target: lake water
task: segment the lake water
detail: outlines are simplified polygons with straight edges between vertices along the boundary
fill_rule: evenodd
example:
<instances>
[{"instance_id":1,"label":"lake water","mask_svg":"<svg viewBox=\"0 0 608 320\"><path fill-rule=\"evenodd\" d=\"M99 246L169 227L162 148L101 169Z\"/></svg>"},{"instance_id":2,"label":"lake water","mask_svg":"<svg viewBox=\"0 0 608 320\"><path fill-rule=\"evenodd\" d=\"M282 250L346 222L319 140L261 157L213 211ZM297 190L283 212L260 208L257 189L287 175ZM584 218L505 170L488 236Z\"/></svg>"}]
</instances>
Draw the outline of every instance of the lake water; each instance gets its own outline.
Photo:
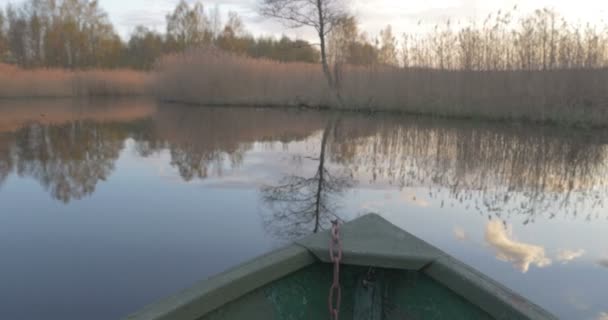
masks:
<instances>
[{"instance_id":1,"label":"lake water","mask_svg":"<svg viewBox=\"0 0 608 320\"><path fill-rule=\"evenodd\" d=\"M383 115L369 116L306 111L239 108L215 108L157 104L149 100L39 101L0 101L0 319L117 319L209 276L312 232L317 221L302 203L323 170L325 176L320 223L323 229L334 215L348 221L367 212L377 212L395 224L460 259L564 319L608 319L608 215L608 132L570 130L526 125L454 121ZM290 184L296 188L277 188Z\"/></svg>"}]
</instances>

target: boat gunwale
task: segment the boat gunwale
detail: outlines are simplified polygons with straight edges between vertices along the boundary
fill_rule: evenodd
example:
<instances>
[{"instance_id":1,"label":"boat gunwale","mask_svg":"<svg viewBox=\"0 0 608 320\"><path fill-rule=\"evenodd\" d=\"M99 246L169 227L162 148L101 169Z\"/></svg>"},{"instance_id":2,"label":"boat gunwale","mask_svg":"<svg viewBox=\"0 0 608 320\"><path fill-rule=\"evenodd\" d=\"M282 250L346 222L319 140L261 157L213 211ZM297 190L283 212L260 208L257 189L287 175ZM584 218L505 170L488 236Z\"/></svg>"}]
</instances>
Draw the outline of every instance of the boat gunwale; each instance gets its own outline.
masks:
<instances>
[{"instance_id":1,"label":"boat gunwale","mask_svg":"<svg viewBox=\"0 0 608 320\"><path fill-rule=\"evenodd\" d=\"M176 320L197 319L215 310L229 302L233 301L269 283L317 262L316 258L308 250L301 246L293 244L261 256L202 281L174 295L147 306L140 311L127 317L128 320Z\"/></svg>"},{"instance_id":2,"label":"boat gunwale","mask_svg":"<svg viewBox=\"0 0 608 320\"><path fill-rule=\"evenodd\" d=\"M425 274L497 319L558 319L557 317L494 280L420 239L397 227L376 214L368 214L345 224L343 236L352 237L354 244L345 243L344 264L413 271L417 271ZM328 249L329 232L321 232L305 238L291 245L264 255L203 281L173 296L146 307L141 311L126 318L128 320L196 320L228 303L272 282L312 264L321 262L326 263L329 258ZM377 238L372 246L361 249L357 247L373 236ZM380 243L390 243L386 247L373 250Z\"/></svg>"}]
</instances>

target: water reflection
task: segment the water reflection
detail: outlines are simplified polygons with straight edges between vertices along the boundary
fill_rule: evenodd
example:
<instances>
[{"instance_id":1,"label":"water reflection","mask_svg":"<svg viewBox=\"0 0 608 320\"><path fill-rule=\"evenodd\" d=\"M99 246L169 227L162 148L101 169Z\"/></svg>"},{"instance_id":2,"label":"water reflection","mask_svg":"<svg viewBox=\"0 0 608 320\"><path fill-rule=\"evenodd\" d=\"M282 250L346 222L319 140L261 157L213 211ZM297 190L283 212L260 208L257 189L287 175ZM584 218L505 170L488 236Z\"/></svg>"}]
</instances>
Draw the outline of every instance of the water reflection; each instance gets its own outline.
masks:
<instances>
[{"instance_id":1,"label":"water reflection","mask_svg":"<svg viewBox=\"0 0 608 320\"><path fill-rule=\"evenodd\" d=\"M319 163L313 176L307 177L292 175L282 178L278 186L263 186L260 190L263 200L270 208L270 214L263 216L263 224L267 232L281 239L291 240L326 229L330 224L332 220L341 220L337 212L337 204L346 189L352 187L354 183L352 175L347 169L343 169L338 172L333 172L327 168L326 150L330 137L330 133L333 133L332 137L336 138L338 125L335 124L334 120L330 120L323 131L320 144L319 158L308 158Z\"/></svg>"},{"instance_id":2,"label":"water reflection","mask_svg":"<svg viewBox=\"0 0 608 320\"><path fill-rule=\"evenodd\" d=\"M563 249L559 251L557 255L556 260L562 263L562 264L566 264L571 262L582 257L585 253L585 249L571 250L567 249Z\"/></svg>"},{"instance_id":3,"label":"water reflection","mask_svg":"<svg viewBox=\"0 0 608 320\"><path fill-rule=\"evenodd\" d=\"M67 203L92 194L98 182L105 180L112 174L116 162L127 138L135 140L135 150L144 158L169 149L171 157L171 165L177 168L183 180L204 179L210 175L221 176L225 170L236 168L242 163L245 152L251 149L254 143L275 141L290 142L303 140L315 131L323 128L321 115L309 112L267 112L251 109L229 109L197 108L169 105L158 106L150 101L65 101L40 104L36 102L22 102L0 105L0 187L11 172L36 179L56 199Z\"/></svg>"},{"instance_id":4,"label":"water reflection","mask_svg":"<svg viewBox=\"0 0 608 320\"><path fill-rule=\"evenodd\" d=\"M14 172L21 177L30 177L35 179L56 199L66 203L92 194L98 182L108 179L114 168L114 163L118 158L124 142L130 131L128 126L124 121L136 120L149 114L152 109L148 104L117 104L112 101L100 104L94 109L85 108L73 101L64 101L60 104L56 101L41 108L39 104L19 102L15 105L0 107L2 115L0 125L5 131L0 133L0 185L10 173Z\"/></svg>"},{"instance_id":5,"label":"water reflection","mask_svg":"<svg viewBox=\"0 0 608 320\"><path fill-rule=\"evenodd\" d=\"M137 149L144 155L169 149L171 156L171 165L178 168L181 177L186 181L197 179L204 179L211 175L222 176L224 171L236 168L242 164L245 153L251 149L254 143L259 143L279 141L286 143L303 140L313 132L323 128L321 115L309 112L276 112L246 108L197 108L174 105L164 105L159 107L153 119L153 123L147 135L137 135L138 144Z\"/></svg>"},{"instance_id":6,"label":"water reflection","mask_svg":"<svg viewBox=\"0 0 608 320\"><path fill-rule=\"evenodd\" d=\"M62 125L52 126L34 124L15 132L15 142L12 154L18 175L32 177L39 181L51 194L55 198L64 202L84 197L93 193L98 182L107 179L114 168L114 164L123 146L123 142L127 135L126 131L118 125L101 125L86 121L80 121Z\"/></svg>"},{"instance_id":7,"label":"water reflection","mask_svg":"<svg viewBox=\"0 0 608 320\"><path fill-rule=\"evenodd\" d=\"M333 160L355 169L357 175L367 175L371 184L384 181L400 187L427 187L431 197L438 196L440 189L449 190L449 197L442 205L458 202L467 204L468 208L477 210L480 214L491 215L504 219L513 215L522 215L527 217L524 223L534 222L538 215L553 217L559 212L574 216L581 215L588 219L600 217L606 193L606 132L573 132L552 128L527 128L515 125L485 124L476 124L465 122L379 118L374 120L355 118L346 122L343 139L331 146Z\"/></svg>"},{"instance_id":8,"label":"water reflection","mask_svg":"<svg viewBox=\"0 0 608 320\"><path fill-rule=\"evenodd\" d=\"M512 235L506 226L502 223L498 221L491 221L486 225L485 238L487 244L491 246L496 252L498 259L503 261L510 262L519 270L523 273L528 272L530 265L534 265L539 268L547 267L553 262L547 256L545 250L542 246L535 245L517 241L512 239Z\"/></svg>"},{"instance_id":9,"label":"water reflection","mask_svg":"<svg viewBox=\"0 0 608 320\"><path fill-rule=\"evenodd\" d=\"M453 233L455 238L460 241L465 241L469 239L469 237L467 233L463 228L459 226L455 226L453 229Z\"/></svg>"},{"instance_id":10,"label":"water reflection","mask_svg":"<svg viewBox=\"0 0 608 320\"><path fill-rule=\"evenodd\" d=\"M1 188L9 174L13 169L14 165L13 160L11 153L10 142L11 138L6 134L0 133L0 188Z\"/></svg>"},{"instance_id":11,"label":"water reflection","mask_svg":"<svg viewBox=\"0 0 608 320\"><path fill-rule=\"evenodd\" d=\"M55 102L42 104L0 106L0 186L11 172L38 180L54 198L66 202L92 194L98 182L109 178L127 138L135 140L135 149L142 158L168 150L171 165L176 168L184 181L224 176L225 172L241 167L249 152L263 145L273 149L278 141L289 155L289 145L299 142L321 151L321 165L351 175L362 186L422 187L428 190L429 197L445 206L461 203L485 216L494 216L504 220L514 215L524 217L524 224L534 222L538 216L554 217L558 214L589 219L600 217L608 187L606 183L606 132L570 132L566 130L453 121L433 120L405 117L342 115L340 122L326 128L328 113L240 108L199 108L176 105L156 105L151 102ZM318 181L324 171L318 168L317 173L310 177L287 177L280 185L299 185L304 189ZM275 197L265 197L276 205L286 210L285 192L277 192ZM318 141L315 135L321 131L326 133ZM329 199L323 203L330 208ZM278 166L280 159L272 159Z\"/></svg>"},{"instance_id":12,"label":"water reflection","mask_svg":"<svg viewBox=\"0 0 608 320\"><path fill-rule=\"evenodd\" d=\"M59 294L51 301L45 292L56 292L69 278L77 288L83 275L95 283L88 287L118 287L125 296L111 295L107 304L114 307L123 303L131 310L180 288L149 288L169 270L177 276L166 281L181 287L267 250L280 239L288 240L326 228L330 219L354 217L362 207L379 212L395 223L568 319L593 318L607 309L600 289L605 286L608 252L601 246L605 220L604 201L608 195L606 131L580 131L380 115L369 117L353 114L338 115L322 112L237 108L213 108L158 104L148 101L82 101L60 100L30 102L0 101L0 228L9 268L6 278L21 282L26 300L5 289L6 305L20 312L28 309L18 303L33 300L30 292L43 292L36 301L61 308L61 300L89 299L78 290L68 299ZM582 311L563 298L572 296L589 307ZM33 180L44 188L42 192L21 181ZM23 266L49 266L43 273ZM67 206L46 203L47 195ZM58 282L27 281L38 276ZM130 299L139 293L147 297L135 303ZM93 262L89 265L78 263L79 255ZM97 314L114 310L102 305ZM223 243L220 248L200 243ZM82 292L91 291L81 283Z\"/></svg>"}]
</instances>

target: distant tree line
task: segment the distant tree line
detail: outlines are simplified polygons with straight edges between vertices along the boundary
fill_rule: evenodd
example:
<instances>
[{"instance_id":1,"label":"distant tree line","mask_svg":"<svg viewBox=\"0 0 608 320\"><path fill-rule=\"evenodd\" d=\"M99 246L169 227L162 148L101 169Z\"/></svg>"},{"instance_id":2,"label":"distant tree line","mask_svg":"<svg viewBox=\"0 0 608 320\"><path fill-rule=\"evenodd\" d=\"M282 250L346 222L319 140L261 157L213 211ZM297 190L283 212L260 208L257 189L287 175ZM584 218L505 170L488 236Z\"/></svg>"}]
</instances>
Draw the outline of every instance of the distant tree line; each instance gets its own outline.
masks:
<instances>
[{"instance_id":1,"label":"distant tree line","mask_svg":"<svg viewBox=\"0 0 608 320\"><path fill-rule=\"evenodd\" d=\"M328 43L329 59L332 64L343 64L363 66L372 65L391 65L395 66L399 65L399 60L398 43L396 38L393 34L392 27L389 25L384 29L380 31L379 37L371 40L367 33L359 31L357 18L350 16L345 16L329 35Z\"/></svg>"},{"instance_id":2,"label":"distant tree line","mask_svg":"<svg viewBox=\"0 0 608 320\"><path fill-rule=\"evenodd\" d=\"M0 56L3 62L14 63L24 67L62 67L67 68L90 67L104 67L115 65L119 60L122 54L123 46L120 38L115 32L106 14L99 6L97 1L77 0L65 0L61 1L47 0L29 0L19 7L9 4L3 12L0 12Z\"/></svg>"},{"instance_id":3,"label":"distant tree line","mask_svg":"<svg viewBox=\"0 0 608 320\"><path fill-rule=\"evenodd\" d=\"M3 11L0 7L0 63L12 63L26 68L51 67L74 69L99 68L122 68L127 67L146 70L151 68L156 60L162 55L182 51L190 47L212 45L228 51L251 56L289 62L296 61L316 63L319 59L318 50L308 42L301 40L293 40L284 36L279 39L268 37L255 38L246 31L243 21L235 12L230 12L226 23L222 25L219 9L215 8L207 13L200 1L190 6L186 1L181 0L172 12L166 16L166 33L162 34L143 26L137 26L128 40L123 41L111 23L106 12L100 7L98 0L28 0L20 6L9 4Z\"/></svg>"},{"instance_id":4,"label":"distant tree line","mask_svg":"<svg viewBox=\"0 0 608 320\"><path fill-rule=\"evenodd\" d=\"M28 0L18 6L9 4L5 9L0 8L0 63L12 63L26 68L51 67L74 69L99 68L129 68L149 70L162 55L180 52L191 47L214 46L226 51L257 58L264 58L286 62L302 62L317 63L321 61L319 46L303 40L295 40L284 36L279 39L272 37L252 37L237 13L231 11L223 24L219 7L206 11L201 2L190 4L183 0L166 17L166 32L160 33L143 26L137 26L128 39L121 39L97 0ZM489 15L482 24L447 21L437 25L430 31L413 30L398 36L388 24L375 38L359 30L357 18L345 14L333 21L331 32L327 32L326 48L328 65L344 64L362 66L379 65L412 68L426 68L454 70L539 70L581 68L599 68L608 66L608 27L572 24L551 9L541 9L527 15L520 15L516 7L511 10Z\"/></svg>"},{"instance_id":5,"label":"distant tree line","mask_svg":"<svg viewBox=\"0 0 608 320\"><path fill-rule=\"evenodd\" d=\"M166 32L161 33L141 25L136 27L128 39L122 40L97 0L28 0L19 6L9 4L4 10L0 7L0 63L15 64L25 68L50 67L73 69L102 68L129 68L149 70L161 55L181 52L190 47L215 46L223 50L256 58L264 58L286 62L302 62L317 63L321 60L318 47L304 40L293 39L283 36L278 39L274 37L253 37L247 30L240 16L234 12L229 12L227 21L223 24L218 7L206 11L201 1L190 5L185 0L181 0L166 18ZM371 40L367 34L359 32L356 19L352 16L340 20L339 26L330 34L328 48L331 63L343 63L357 65L398 64L397 42L389 26L381 32L379 39Z\"/></svg>"}]
</instances>

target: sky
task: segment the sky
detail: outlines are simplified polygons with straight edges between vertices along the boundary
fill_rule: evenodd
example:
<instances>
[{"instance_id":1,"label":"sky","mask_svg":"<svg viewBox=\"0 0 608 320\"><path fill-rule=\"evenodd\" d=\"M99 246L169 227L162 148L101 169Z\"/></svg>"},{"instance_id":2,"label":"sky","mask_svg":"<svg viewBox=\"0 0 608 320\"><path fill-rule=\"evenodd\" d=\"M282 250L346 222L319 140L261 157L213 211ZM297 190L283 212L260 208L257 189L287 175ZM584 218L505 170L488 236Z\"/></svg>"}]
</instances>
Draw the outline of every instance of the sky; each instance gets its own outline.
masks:
<instances>
[{"instance_id":1,"label":"sky","mask_svg":"<svg viewBox=\"0 0 608 320\"><path fill-rule=\"evenodd\" d=\"M362 29L372 35L376 34L389 23L398 34L415 28L420 20L425 25L430 25L447 20L467 22L472 20L481 22L489 13L501 10L511 10L516 4L520 13L531 12L535 9L546 7L553 8L565 16L571 21L584 23L588 22L601 23L603 17L608 17L608 1L594 0L480 0L435 0L417 1L395 0L342 0L349 3L351 13L358 17ZM171 11L179 0L99 0L102 7L106 10L121 36L125 38L133 31L136 25L142 24L160 31L164 30L165 22L165 15ZM224 17L230 11L237 11L245 22L248 29L254 35L284 35L310 40L314 39L314 34L306 29L295 30L287 29L280 24L260 17L255 10L259 0L201 0L207 10L218 6ZM25 0L0 0L0 6L4 7L8 3L20 3Z\"/></svg>"}]
</instances>

